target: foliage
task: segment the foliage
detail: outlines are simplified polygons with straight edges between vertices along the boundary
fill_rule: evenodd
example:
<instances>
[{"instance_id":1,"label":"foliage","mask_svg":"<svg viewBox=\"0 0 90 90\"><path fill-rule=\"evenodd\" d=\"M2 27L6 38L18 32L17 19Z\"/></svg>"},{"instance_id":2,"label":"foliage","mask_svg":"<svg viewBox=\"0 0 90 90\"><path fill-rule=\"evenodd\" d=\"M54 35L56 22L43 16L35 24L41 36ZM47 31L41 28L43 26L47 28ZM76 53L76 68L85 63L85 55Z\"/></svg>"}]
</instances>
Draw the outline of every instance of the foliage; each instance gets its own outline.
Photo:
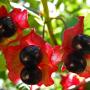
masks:
<instances>
[{"instance_id":1,"label":"foliage","mask_svg":"<svg viewBox=\"0 0 90 90\"><path fill-rule=\"evenodd\" d=\"M14 8L26 9L27 10L29 14L28 17L28 21L30 25L30 30L28 29L27 29L23 31L25 35L29 33L32 27L36 28L37 31L36 32L40 34L44 39L54 46L57 45L61 45L62 43L63 33L65 30L66 29L75 25L78 21L77 16L85 16L84 23L84 33L88 35L90 35L90 9L90 1L88 0L0 0L0 6L4 5L7 9L9 11L10 11ZM11 81L8 78L7 72L8 72L7 68L6 67L6 63L3 55L1 51L0 52L0 79L2 83L2 86L1 84L0 89L3 88L6 90L28 90L29 88L30 87L26 85L21 83L18 85L13 85ZM61 80L61 77L58 77L57 73L56 75L55 73L54 78L55 85L48 87L42 86L44 87L40 87L40 90L62 90L62 86L63 85L59 84L59 80ZM86 90L89 90L90 88L90 87L87 83L86 88ZM60 74L65 74L61 72L61 70L59 70L60 72Z\"/></svg>"}]
</instances>

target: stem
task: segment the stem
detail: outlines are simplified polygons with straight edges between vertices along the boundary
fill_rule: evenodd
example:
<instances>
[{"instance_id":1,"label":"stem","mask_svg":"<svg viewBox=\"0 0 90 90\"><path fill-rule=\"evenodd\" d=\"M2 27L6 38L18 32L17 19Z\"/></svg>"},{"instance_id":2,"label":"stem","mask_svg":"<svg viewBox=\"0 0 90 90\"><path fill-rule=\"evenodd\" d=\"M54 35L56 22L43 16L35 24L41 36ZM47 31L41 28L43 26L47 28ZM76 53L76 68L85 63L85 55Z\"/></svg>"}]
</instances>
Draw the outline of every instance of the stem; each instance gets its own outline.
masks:
<instances>
[{"instance_id":1,"label":"stem","mask_svg":"<svg viewBox=\"0 0 90 90\"><path fill-rule=\"evenodd\" d=\"M51 20L50 20L48 7L47 2L47 0L41 0L42 2L42 3L44 10L45 21L48 28L49 33L51 40L54 46L55 44L56 46L57 42L55 38L54 39L53 29L51 24Z\"/></svg>"},{"instance_id":2,"label":"stem","mask_svg":"<svg viewBox=\"0 0 90 90\"><path fill-rule=\"evenodd\" d=\"M43 36L42 34L44 40L45 34L45 22L44 20L43 31Z\"/></svg>"},{"instance_id":3,"label":"stem","mask_svg":"<svg viewBox=\"0 0 90 90\"><path fill-rule=\"evenodd\" d=\"M60 4L64 1L62 0L58 0L56 6L56 8L59 8Z\"/></svg>"}]
</instances>

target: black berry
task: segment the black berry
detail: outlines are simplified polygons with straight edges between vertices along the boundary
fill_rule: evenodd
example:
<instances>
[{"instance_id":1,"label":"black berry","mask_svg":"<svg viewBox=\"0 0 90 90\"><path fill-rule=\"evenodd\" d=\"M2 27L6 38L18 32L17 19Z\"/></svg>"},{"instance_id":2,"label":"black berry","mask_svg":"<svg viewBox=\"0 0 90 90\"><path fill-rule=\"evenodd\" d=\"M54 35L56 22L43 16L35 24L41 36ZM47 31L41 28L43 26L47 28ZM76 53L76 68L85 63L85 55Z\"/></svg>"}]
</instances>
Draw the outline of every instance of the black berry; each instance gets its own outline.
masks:
<instances>
[{"instance_id":1,"label":"black berry","mask_svg":"<svg viewBox=\"0 0 90 90\"><path fill-rule=\"evenodd\" d=\"M72 42L72 47L76 49L77 50L81 50L85 53L90 53L90 36L84 35L79 35L75 37L74 38Z\"/></svg>"},{"instance_id":2,"label":"black berry","mask_svg":"<svg viewBox=\"0 0 90 90\"><path fill-rule=\"evenodd\" d=\"M27 84L32 85L37 84L41 81L42 77L42 73L40 69L37 67L32 67L31 69L29 68L24 68L21 72L20 76L22 81Z\"/></svg>"},{"instance_id":3,"label":"black berry","mask_svg":"<svg viewBox=\"0 0 90 90\"><path fill-rule=\"evenodd\" d=\"M11 18L9 17L2 17L4 18L0 18L0 35L4 37L9 37L13 36L16 32L16 28Z\"/></svg>"},{"instance_id":4,"label":"black berry","mask_svg":"<svg viewBox=\"0 0 90 90\"><path fill-rule=\"evenodd\" d=\"M86 67L86 63L87 65L85 58L84 60L83 53L80 51L74 51L73 53L69 54L64 62L67 69L68 70L75 73L80 73L84 71Z\"/></svg>"},{"instance_id":5,"label":"black berry","mask_svg":"<svg viewBox=\"0 0 90 90\"><path fill-rule=\"evenodd\" d=\"M23 49L22 50L20 53L20 59L23 64L27 66L29 66L36 65L40 63L42 58L42 55L41 51L39 47L34 45L29 45L31 46L27 46Z\"/></svg>"}]
</instances>

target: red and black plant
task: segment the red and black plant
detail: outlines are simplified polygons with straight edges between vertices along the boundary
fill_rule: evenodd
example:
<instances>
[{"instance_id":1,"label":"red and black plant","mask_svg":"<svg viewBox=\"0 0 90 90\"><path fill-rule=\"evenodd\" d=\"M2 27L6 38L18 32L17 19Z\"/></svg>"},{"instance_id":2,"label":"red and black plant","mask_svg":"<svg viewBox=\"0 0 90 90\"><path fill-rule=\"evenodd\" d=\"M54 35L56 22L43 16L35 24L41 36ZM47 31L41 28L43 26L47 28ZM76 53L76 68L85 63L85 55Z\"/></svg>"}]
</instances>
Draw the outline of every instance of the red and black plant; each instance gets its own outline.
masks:
<instances>
[{"instance_id":1,"label":"red and black plant","mask_svg":"<svg viewBox=\"0 0 90 90\"><path fill-rule=\"evenodd\" d=\"M1 6L0 9L0 48L1 48L8 45L11 41L15 41L11 38L14 36L16 36L17 41L22 35L22 30L26 29L24 28L29 28L28 19L28 15L27 10L20 11L22 10L18 8L14 8L11 12L8 12L6 8L3 6Z\"/></svg>"}]
</instances>

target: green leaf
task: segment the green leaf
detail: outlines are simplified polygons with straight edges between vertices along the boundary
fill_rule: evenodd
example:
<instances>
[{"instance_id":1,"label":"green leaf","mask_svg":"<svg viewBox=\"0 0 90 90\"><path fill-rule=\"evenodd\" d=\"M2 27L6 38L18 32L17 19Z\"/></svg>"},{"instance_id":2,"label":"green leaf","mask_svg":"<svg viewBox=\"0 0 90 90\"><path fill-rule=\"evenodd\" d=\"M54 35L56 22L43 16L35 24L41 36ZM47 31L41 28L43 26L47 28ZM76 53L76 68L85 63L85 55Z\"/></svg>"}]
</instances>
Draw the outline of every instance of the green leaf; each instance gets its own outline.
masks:
<instances>
[{"instance_id":1,"label":"green leaf","mask_svg":"<svg viewBox=\"0 0 90 90\"><path fill-rule=\"evenodd\" d=\"M0 71L5 71L6 69L6 63L3 55L1 51L0 52Z\"/></svg>"},{"instance_id":2,"label":"green leaf","mask_svg":"<svg viewBox=\"0 0 90 90\"><path fill-rule=\"evenodd\" d=\"M0 71L0 78L4 79L5 81L7 78L6 71Z\"/></svg>"},{"instance_id":3,"label":"green leaf","mask_svg":"<svg viewBox=\"0 0 90 90\"><path fill-rule=\"evenodd\" d=\"M28 3L30 3L30 7L34 9L34 10L38 10L39 8L39 4L40 2L36 0L27 0Z\"/></svg>"},{"instance_id":4,"label":"green leaf","mask_svg":"<svg viewBox=\"0 0 90 90\"><path fill-rule=\"evenodd\" d=\"M76 17L72 17L74 18L69 18L71 19L67 20L67 28L71 27L78 23L78 19Z\"/></svg>"},{"instance_id":5,"label":"green leaf","mask_svg":"<svg viewBox=\"0 0 90 90\"><path fill-rule=\"evenodd\" d=\"M0 6L4 5L8 10L9 10L11 6L10 7L10 3L9 0L0 0Z\"/></svg>"},{"instance_id":6,"label":"green leaf","mask_svg":"<svg viewBox=\"0 0 90 90\"><path fill-rule=\"evenodd\" d=\"M85 90L90 90L90 82L86 84L86 86Z\"/></svg>"}]
</instances>

